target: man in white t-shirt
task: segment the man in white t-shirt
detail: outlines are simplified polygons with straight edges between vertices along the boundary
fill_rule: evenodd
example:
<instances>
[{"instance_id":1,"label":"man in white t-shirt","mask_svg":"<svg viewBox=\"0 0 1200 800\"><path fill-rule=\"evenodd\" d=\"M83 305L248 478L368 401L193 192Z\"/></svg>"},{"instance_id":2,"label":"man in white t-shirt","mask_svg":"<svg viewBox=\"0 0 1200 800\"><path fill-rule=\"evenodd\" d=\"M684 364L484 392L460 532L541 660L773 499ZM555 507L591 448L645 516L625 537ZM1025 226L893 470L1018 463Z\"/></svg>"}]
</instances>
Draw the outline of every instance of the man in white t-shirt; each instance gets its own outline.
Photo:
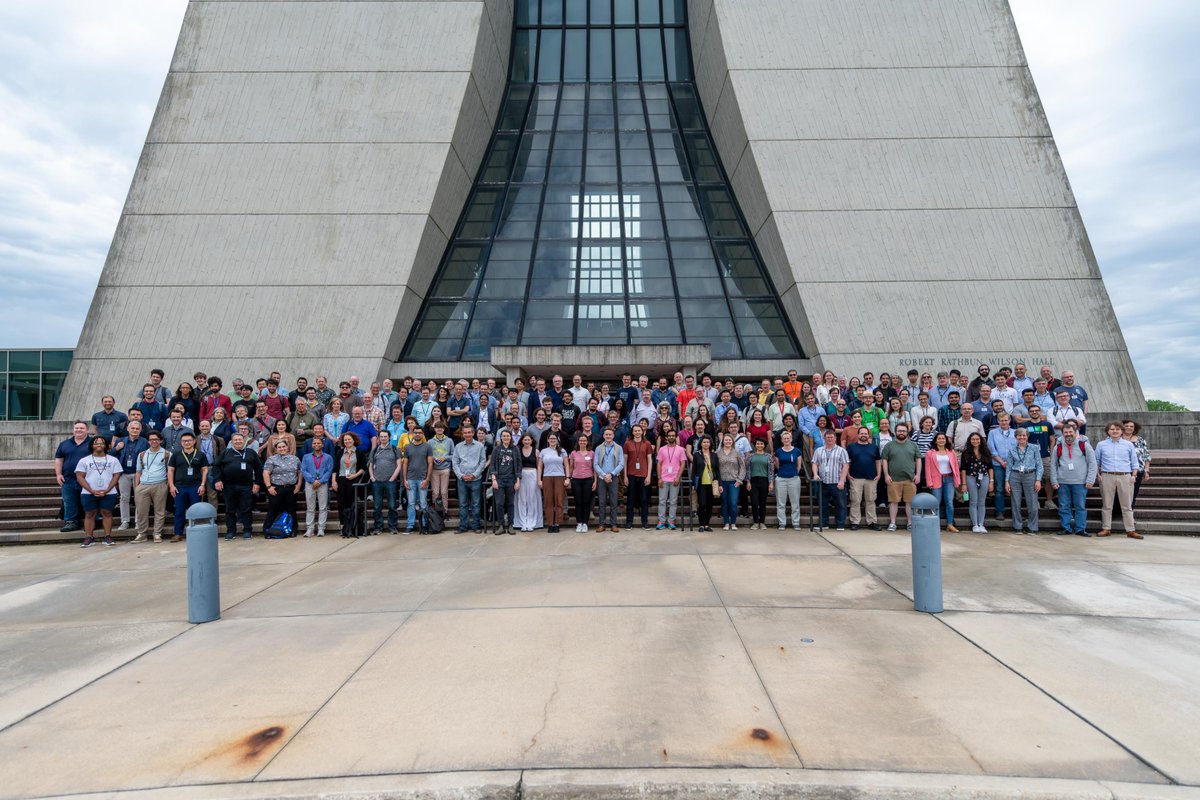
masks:
<instances>
[{"instance_id":1,"label":"man in white t-shirt","mask_svg":"<svg viewBox=\"0 0 1200 800\"><path fill-rule=\"evenodd\" d=\"M112 546L112 513L118 498L118 484L123 471L120 460L108 455L108 443L101 435L92 439L91 455L81 458L76 467L76 477L81 489L81 502L84 513L85 538L81 546L85 548L94 545L95 512L99 510L102 520L104 545Z\"/></svg>"}]
</instances>

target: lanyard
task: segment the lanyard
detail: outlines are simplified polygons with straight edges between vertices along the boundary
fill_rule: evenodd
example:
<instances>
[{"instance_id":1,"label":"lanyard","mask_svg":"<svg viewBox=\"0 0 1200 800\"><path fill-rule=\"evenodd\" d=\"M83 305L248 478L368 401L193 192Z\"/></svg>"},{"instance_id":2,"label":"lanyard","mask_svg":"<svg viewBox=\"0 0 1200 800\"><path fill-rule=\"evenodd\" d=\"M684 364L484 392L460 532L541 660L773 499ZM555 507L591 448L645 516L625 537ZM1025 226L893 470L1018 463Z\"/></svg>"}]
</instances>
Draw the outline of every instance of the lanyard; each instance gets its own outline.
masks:
<instances>
[{"instance_id":1,"label":"lanyard","mask_svg":"<svg viewBox=\"0 0 1200 800\"><path fill-rule=\"evenodd\" d=\"M194 458L194 453L193 458L189 458L186 451L181 450L179 453L181 457L186 463L190 471L192 467Z\"/></svg>"},{"instance_id":2,"label":"lanyard","mask_svg":"<svg viewBox=\"0 0 1200 800\"><path fill-rule=\"evenodd\" d=\"M324 455L315 455L314 453L313 460L315 469L319 471L323 462Z\"/></svg>"}]
</instances>

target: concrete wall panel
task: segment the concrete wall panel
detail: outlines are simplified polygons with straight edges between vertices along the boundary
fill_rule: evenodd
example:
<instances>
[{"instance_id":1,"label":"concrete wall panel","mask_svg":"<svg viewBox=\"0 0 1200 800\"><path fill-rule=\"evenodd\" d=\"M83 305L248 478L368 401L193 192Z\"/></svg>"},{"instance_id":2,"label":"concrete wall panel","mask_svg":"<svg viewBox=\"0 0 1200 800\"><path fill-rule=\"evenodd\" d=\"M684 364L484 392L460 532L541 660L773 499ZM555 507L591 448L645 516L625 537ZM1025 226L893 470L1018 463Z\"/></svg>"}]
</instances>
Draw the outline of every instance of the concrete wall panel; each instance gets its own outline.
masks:
<instances>
[{"instance_id":1,"label":"concrete wall panel","mask_svg":"<svg viewBox=\"0 0 1200 800\"><path fill-rule=\"evenodd\" d=\"M406 71L417 72L470 70L474 61L476 42L483 14L482 2L190 2L171 72L283 72L302 71L343 72Z\"/></svg>"},{"instance_id":2,"label":"concrete wall panel","mask_svg":"<svg viewBox=\"0 0 1200 800\"><path fill-rule=\"evenodd\" d=\"M461 97L468 89L468 75L463 72L385 72L365 73L290 72L284 73L179 73L168 76L164 92L167 99L151 127L148 143L219 143L242 142L308 143L345 142L383 143L451 141L458 120L458 105L447 99ZM480 106L477 89L471 88L476 106Z\"/></svg>"}]
</instances>

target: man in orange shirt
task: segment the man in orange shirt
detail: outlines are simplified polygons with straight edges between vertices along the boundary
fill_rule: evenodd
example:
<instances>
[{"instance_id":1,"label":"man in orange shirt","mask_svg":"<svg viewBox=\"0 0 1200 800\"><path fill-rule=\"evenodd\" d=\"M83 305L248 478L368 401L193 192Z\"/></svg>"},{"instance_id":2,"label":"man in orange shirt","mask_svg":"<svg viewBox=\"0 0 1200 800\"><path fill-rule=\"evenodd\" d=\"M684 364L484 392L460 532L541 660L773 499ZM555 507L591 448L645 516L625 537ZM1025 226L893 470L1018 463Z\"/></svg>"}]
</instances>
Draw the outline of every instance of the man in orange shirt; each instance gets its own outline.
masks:
<instances>
[{"instance_id":1,"label":"man in orange shirt","mask_svg":"<svg viewBox=\"0 0 1200 800\"><path fill-rule=\"evenodd\" d=\"M783 385L783 389L786 395L793 405L798 406L802 391L803 384L798 379L798 375L797 370L793 369L788 371L787 376L788 380Z\"/></svg>"},{"instance_id":2,"label":"man in orange shirt","mask_svg":"<svg viewBox=\"0 0 1200 800\"><path fill-rule=\"evenodd\" d=\"M680 416L684 415L690 402L697 397L697 392L695 386L695 377L692 375L687 375L684 379L684 388L677 392L677 402L678 412Z\"/></svg>"}]
</instances>

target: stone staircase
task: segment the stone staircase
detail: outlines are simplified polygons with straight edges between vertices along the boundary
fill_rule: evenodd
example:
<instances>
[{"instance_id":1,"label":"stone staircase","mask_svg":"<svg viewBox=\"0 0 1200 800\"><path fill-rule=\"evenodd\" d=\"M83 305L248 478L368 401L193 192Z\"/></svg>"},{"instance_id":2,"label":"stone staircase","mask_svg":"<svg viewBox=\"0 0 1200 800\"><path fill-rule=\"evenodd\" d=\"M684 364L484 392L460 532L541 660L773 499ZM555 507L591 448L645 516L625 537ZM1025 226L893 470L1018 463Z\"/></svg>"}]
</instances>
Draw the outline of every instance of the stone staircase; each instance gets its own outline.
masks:
<instances>
[{"instance_id":1,"label":"stone staircase","mask_svg":"<svg viewBox=\"0 0 1200 800\"><path fill-rule=\"evenodd\" d=\"M0 463L0 544L80 541L81 532L59 533L59 491L55 481L52 461L11 461ZM1139 530L1147 533L1192 535L1200 533L1200 451L1161 451L1155 453L1152 476L1141 488L1136 509ZM1100 496L1097 489L1088 496L1089 528L1094 531L1099 527ZM1042 510L1041 524L1042 530L1057 530L1059 526L1057 512ZM457 526L457 503L454 482L451 480L448 527ZM327 535L340 532L335 502L332 498ZM266 504L261 499L254 512L255 532L261 530ZM803 526L811 525L806 484L801 518ZM685 491L680 516L687 525L686 509L690 507L690 492ZM967 511L960 502L956 507L956 517L962 529ZM774 498L768 498L767 520L775 520ZM651 525L655 522L657 499L651 494ZM298 516L302 526L305 504L302 496L298 501ZM713 520L720 525L718 503L714 509ZM1114 518L1115 530L1120 531L1119 513ZM364 500L369 520L371 502ZM131 539L133 531L116 534ZM879 508L879 517L886 521L886 512ZM748 527L749 519L742 519L742 528ZM566 521L574 525L573 511Z\"/></svg>"}]
</instances>

